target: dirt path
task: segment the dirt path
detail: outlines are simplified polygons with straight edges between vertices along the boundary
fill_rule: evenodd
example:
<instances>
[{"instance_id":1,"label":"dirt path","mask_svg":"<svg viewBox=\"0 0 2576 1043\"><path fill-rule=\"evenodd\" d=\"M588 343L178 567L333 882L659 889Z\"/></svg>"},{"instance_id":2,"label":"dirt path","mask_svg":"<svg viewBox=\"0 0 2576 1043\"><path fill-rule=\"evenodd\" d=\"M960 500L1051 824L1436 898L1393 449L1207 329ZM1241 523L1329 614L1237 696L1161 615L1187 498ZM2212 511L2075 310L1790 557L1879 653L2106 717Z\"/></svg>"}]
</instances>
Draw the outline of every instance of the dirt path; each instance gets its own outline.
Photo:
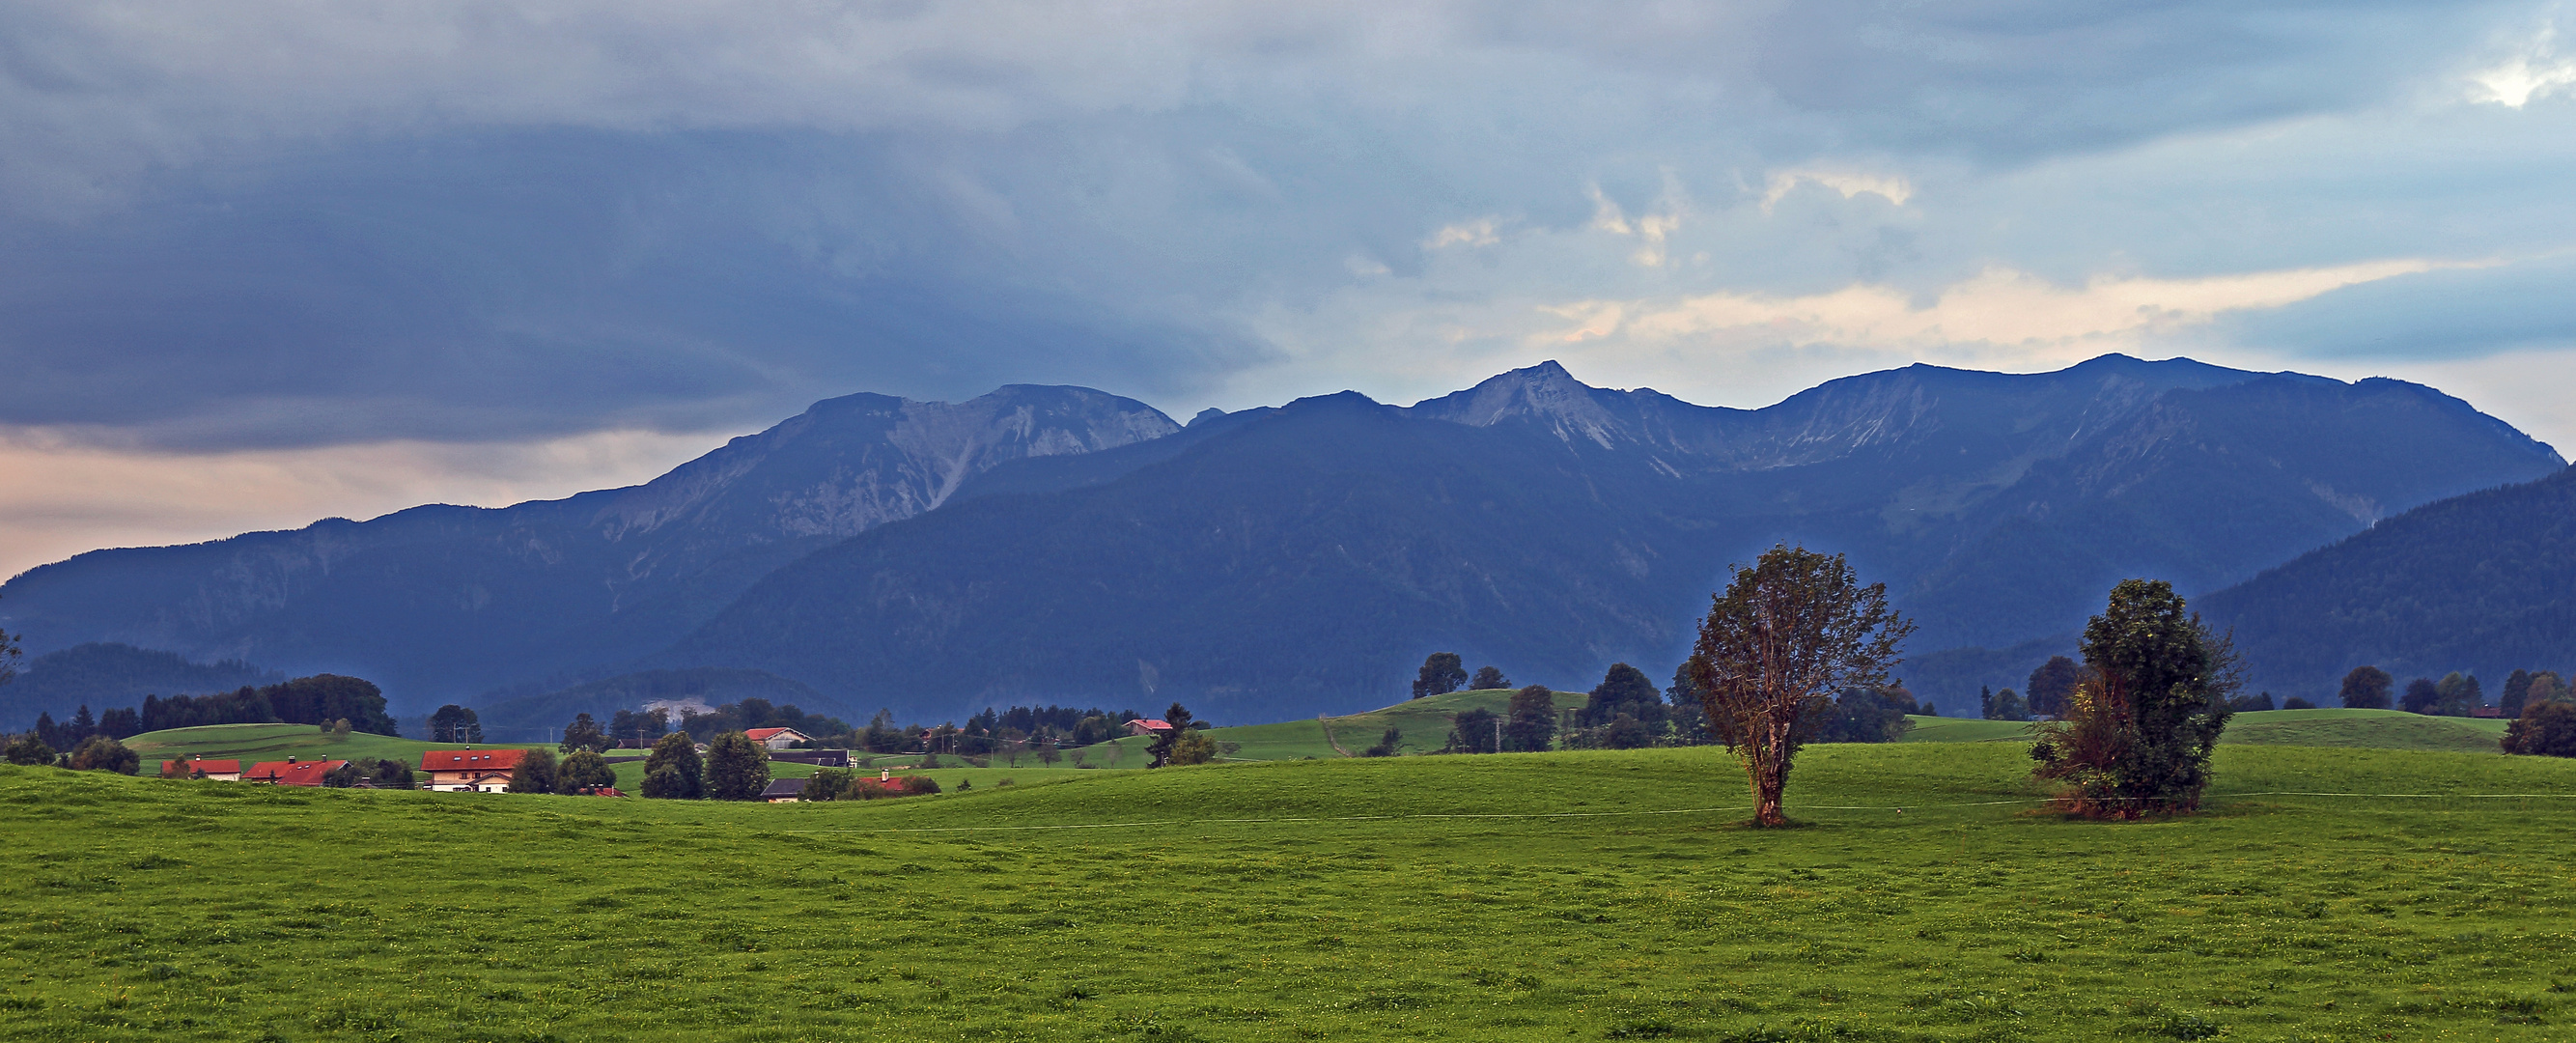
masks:
<instances>
[{"instance_id":1,"label":"dirt path","mask_svg":"<svg viewBox=\"0 0 2576 1043\"><path fill-rule=\"evenodd\" d=\"M1319 726L1322 730L1328 742L1337 753L1345 758L1353 756L1348 750L1340 745L1331 732L1325 715L1319 713L1318 718Z\"/></svg>"}]
</instances>

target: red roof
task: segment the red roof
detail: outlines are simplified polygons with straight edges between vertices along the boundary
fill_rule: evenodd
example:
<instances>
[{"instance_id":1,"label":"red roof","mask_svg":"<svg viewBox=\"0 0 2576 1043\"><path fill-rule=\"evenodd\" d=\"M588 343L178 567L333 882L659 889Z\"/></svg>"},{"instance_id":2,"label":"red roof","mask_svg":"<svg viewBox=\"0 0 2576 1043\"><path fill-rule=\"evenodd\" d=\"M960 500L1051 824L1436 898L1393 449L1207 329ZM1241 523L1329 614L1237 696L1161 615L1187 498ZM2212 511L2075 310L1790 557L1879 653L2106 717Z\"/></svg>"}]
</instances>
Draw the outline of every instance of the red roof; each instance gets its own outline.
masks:
<instances>
[{"instance_id":1,"label":"red roof","mask_svg":"<svg viewBox=\"0 0 2576 1043\"><path fill-rule=\"evenodd\" d=\"M478 771L509 772L514 770L527 751L520 749L489 749L485 750L443 750L423 751L421 767L423 771Z\"/></svg>"},{"instance_id":2,"label":"red roof","mask_svg":"<svg viewBox=\"0 0 2576 1043\"><path fill-rule=\"evenodd\" d=\"M1163 719L1139 719L1126 722L1128 727L1141 727L1146 729L1160 731L1171 730L1173 726Z\"/></svg>"},{"instance_id":3,"label":"red roof","mask_svg":"<svg viewBox=\"0 0 2576 1043\"><path fill-rule=\"evenodd\" d=\"M324 775L346 764L346 760L312 761L256 762L244 776L244 781L271 782L279 785L300 786L320 786Z\"/></svg>"},{"instance_id":4,"label":"red roof","mask_svg":"<svg viewBox=\"0 0 2576 1043\"><path fill-rule=\"evenodd\" d=\"M783 734L794 734L800 739L806 738L802 733L790 728L757 728L748 730L745 735L754 742L764 742L773 737Z\"/></svg>"},{"instance_id":5,"label":"red roof","mask_svg":"<svg viewBox=\"0 0 2576 1043\"><path fill-rule=\"evenodd\" d=\"M183 764L190 770L213 774L241 773L242 769L240 760L199 760L174 762L166 760L162 762L162 771L167 774L174 763Z\"/></svg>"}]
</instances>

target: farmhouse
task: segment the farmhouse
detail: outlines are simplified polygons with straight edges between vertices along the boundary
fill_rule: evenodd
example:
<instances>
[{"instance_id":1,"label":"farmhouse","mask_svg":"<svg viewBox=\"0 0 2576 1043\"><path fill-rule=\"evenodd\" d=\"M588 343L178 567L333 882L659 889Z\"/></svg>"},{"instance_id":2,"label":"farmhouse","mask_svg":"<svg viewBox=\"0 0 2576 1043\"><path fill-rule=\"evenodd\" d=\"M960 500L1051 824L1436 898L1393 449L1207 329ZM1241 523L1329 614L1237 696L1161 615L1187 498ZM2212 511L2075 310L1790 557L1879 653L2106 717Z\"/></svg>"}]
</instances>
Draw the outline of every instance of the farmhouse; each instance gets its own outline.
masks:
<instances>
[{"instance_id":1,"label":"farmhouse","mask_svg":"<svg viewBox=\"0 0 2576 1043\"><path fill-rule=\"evenodd\" d=\"M190 777L222 781L241 781L244 773L241 761L236 759L214 760L192 758L185 761L162 761L161 773L165 776L172 775L174 763Z\"/></svg>"},{"instance_id":2,"label":"farmhouse","mask_svg":"<svg viewBox=\"0 0 2576 1043\"><path fill-rule=\"evenodd\" d=\"M475 749L424 751L420 769L430 774L429 790L447 792L503 792L508 785L512 775L526 751L517 749L476 750Z\"/></svg>"},{"instance_id":3,"label":"farmhouse","mask_svg":"<svg viewBox=\"0 0 2576 1043\"><path fill-rule=\"evenodd\" d=\"M766 802L774 804L800 802L802 790L811 779L805 778L781 778L772 780L761 795Z\"/></svg>"},{"instance_id":4,"label":"farmhouse","mask_svg":"<svg viewBox=\"0 0 2576 1043\"><path fill-rule=\"evenodd\" d=\"M303 760L296 757L284 761L255 763L241 778L246 781L290 786L319 787L324 776L346 764L346 760Z\"/></svg>"},{"instance_id":5,"label":"farmhouse","mask_svg":"<svg viewBox=\"0 0 2576 1043\"><path fill-rule=\"evenodd\" d=\"M1131 736L1153 736L1173 731L1173 726L1163 719L1137 719L1125 722L1125 726Z\"/></svg>"},{"instance_id":6,"label":"farmhouse","mask_svg":"<svg viewBox=\"0 0 2576 1043\"><path fill-rule=\"evenodd\" d=\"M812 741L810 737L794 729L793 728L759 728L749 729L745 734L751 741L771 750L783 750L791 748L795 743Z\"/></svg>"}]
</instances>

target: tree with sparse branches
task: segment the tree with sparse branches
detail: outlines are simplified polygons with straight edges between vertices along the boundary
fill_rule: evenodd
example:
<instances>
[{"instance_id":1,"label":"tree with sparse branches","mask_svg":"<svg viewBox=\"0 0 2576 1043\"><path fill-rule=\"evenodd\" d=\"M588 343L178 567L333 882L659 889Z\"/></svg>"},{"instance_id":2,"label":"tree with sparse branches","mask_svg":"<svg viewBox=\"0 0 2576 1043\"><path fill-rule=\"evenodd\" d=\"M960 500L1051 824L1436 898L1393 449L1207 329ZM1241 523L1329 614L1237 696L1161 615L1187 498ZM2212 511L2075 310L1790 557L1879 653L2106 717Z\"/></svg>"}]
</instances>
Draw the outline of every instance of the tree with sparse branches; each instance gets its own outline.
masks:
<instances>
[{"instance_id":1,"label":"tree with sparse branches","mask_svg":"<svg viewBox=\"0 0 2576 1043\"><path fill-rule=\"evenodd\" d=\"M2081 645L2090 676L2074 692L2063 720L2040 725L2032 750L2037 778L2063 784L2062 799L2068 810L2094 818L2134 818L2151 813L2193 810L2210 780L2209 755L2232 712L2226 704L2242 684L2236 657L2229 639L2210 630L2166 581L2130 579L2113 588L2106 611L2088 622Z\"/></svg>"},{"instance_id":2,"label":"tree with sparse branches","mask_svg":"<svg viewBox=\"0 0 2576 1043\"><path fill-rule=\"evenodd\" d=\"M1794 756L1805 740L1807 726L1833 694L1847 688L1885 687L1901 644L1915 626L1888 606L1884 583L1863 585L1842 554L1829 556L1782 544L1762 554L1752 566L1736 566L1727 590L1713 597L1712 609L1702 623L1689 665L1712 730L1742 762L1756 805L1753 824L1765 827L1787 825L1782 803Z\"/></svg>"}]
</instances>

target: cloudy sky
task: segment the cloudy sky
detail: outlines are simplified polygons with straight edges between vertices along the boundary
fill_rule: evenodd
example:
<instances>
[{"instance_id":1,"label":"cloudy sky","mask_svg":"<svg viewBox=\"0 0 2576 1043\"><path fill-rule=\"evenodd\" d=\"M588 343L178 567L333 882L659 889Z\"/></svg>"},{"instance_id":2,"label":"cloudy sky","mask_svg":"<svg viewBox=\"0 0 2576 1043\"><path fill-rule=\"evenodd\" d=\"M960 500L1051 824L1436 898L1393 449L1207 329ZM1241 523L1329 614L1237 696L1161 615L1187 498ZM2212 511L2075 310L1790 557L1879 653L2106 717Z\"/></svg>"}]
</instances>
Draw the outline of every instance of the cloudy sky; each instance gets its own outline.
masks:
<instances>
[{"instance_id":1,"label":"cloudy sky","mask_svg":"<svg viewBox=\"0 0 2576 1043\"><path fill-rule=\"evenodd\" d=\"M1757 407L1825 378L1920 361L2027 372L2110 352L2433 383L2567 450L2576 430L2576 8L2553 4L2138 2L1025 3L911 2L16 0L0 23L0 575L97 546L193 540L435 501L494 504L637 480L822 397L863 390L954 400L1012 382L1084 384L1141 398L1180 416L1350 388L1404 403L1551 357L1597 385L1656 387L1698 402Z\"/></svg>"}]
</instances>

